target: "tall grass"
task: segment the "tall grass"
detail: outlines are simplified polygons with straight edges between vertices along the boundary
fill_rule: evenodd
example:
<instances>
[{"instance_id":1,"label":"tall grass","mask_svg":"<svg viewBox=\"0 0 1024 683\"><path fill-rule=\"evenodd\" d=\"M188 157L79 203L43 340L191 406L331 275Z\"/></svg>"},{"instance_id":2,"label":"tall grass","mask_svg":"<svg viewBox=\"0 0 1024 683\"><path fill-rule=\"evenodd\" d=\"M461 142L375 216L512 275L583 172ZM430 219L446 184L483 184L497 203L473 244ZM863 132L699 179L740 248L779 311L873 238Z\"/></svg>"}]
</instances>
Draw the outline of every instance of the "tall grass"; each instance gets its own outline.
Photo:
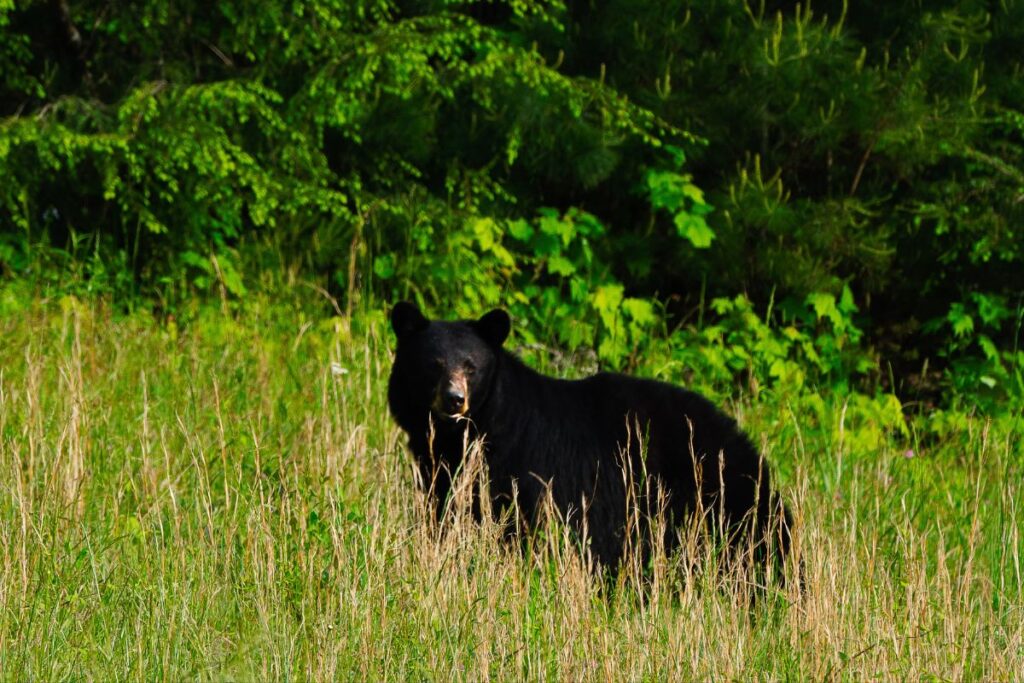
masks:
<instances>
[{"instance_id":1,"label":"tall grass","mask_svg":"<svg viewBox=\"0 0 1024 683\"><path fill-rule=\"evenodd\" d=\"M546 526L525 552L502 542L497 524L475 524L461 503L443 528L431 523L400 434L389 417L384 396L390 343L381 315L363 315L354 320L311 314L314 304L280 306L255 300L240 313L201 307L178 313L188 324L140 313L114 315L102 300L27 300L0 292L0 668L4 680L266 680L553 679L558 680L885 679L1012 680L1024 672L1024 611L1022 607L1022 472L1019 421L966 419L963 431L912 448L896 435L876 449L855 448L857 425L844 424L843 401L825 398L833 426L814 428L782 396L738 403L733 410L778 468L797 523L788 586L751 599L749 587L730 572L701 571L685 553L606 581L591 575L559 525Z\"/></svg>"}]
</instances>

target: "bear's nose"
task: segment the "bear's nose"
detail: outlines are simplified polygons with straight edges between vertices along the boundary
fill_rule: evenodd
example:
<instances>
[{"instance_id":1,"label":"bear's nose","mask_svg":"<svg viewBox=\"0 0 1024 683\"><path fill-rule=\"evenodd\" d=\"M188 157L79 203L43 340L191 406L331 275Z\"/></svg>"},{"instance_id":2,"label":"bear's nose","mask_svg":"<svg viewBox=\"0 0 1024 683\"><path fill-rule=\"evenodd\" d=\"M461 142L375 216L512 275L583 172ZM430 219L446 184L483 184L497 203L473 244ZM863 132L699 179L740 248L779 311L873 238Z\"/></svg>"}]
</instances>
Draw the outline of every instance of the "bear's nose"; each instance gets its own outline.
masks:
<instances>
[{"instance_id":1,"label":"bear's nose","mask_svg":"<svg viewBox=\"0 0 1024 683\"><path fill-rule=\"evenodd\" d=\"M460 414L463 410L465 402L465 393L458 388L450 387L443 393L442 399L443 407L446 412L451 415Z\"/></svg>"}]
</instances>

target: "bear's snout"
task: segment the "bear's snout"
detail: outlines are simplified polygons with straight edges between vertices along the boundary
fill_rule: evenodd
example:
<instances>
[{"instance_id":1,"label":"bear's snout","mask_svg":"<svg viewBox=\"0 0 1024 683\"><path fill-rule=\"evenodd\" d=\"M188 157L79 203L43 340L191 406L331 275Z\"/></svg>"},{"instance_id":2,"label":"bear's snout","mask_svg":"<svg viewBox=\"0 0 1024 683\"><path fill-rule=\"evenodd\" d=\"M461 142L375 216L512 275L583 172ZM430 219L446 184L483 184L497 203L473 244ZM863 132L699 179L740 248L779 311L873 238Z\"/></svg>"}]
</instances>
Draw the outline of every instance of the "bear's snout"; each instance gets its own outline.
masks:
<instances>
[{"instance_id":1,"label":"bear's snout","mask_svg":"<svg viewBox=\"0 0 1024 683\"><path fill-rule=\"evenodd\" d=\"M464 407L465 401L465 397L463 393L457 389L450 387L445 393L442 398L443 406L448 413L453 414L461 412Z\"/></svg>"},{"instance_id":2,"label":"bear's snout","mask_svg":"<svg viewBox=\"0 0 1024 683\"><path fill-rule=\"evenodd\" d=\"M448 380L440 384L432 406L435 412L448 417L462 417L468 412L469 405L468 400L468 382L464 373L455 373Z\"/></svg>"}]
</instances>

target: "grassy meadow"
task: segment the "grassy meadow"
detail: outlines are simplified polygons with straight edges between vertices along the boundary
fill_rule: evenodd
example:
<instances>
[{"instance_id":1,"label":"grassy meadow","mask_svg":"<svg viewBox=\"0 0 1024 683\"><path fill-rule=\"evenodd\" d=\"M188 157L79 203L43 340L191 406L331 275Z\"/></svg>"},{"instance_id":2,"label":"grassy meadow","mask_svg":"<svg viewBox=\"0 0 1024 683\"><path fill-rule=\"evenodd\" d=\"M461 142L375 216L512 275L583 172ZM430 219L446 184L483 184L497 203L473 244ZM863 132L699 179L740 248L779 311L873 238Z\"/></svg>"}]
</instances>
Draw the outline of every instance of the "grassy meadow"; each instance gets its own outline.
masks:
<instances>
[{"instance_id":1,"label":"grassy meadow","mask_svg":"<svg viewBox=\"0 0 1024 683\"><path fill-rule=\"evenodd\" d=\"M443 531L429 522L402 436L388 415L385 393L392 341L382 311L345 318L312 289L297 288L288 302L250 299L244 308L198 304L173 316L114 310L104 299L53 297L0 288L0 679L37 681L324 680L1014 680L1024 673L1024 580L1022 576L1024 481L1019 416L991 420L961 414L944 430L896 432L880 426L854 401L826 396L784 397L767 392L723 403L767 453L797 522L789 581L754 598L743 576L695 570L691 557L658 558L647 572L628 567L614 580L592 576L556 524L539 534L527 553L501 545L496 524L474 524L459 504Z\"/></svg>"}]
</instances>

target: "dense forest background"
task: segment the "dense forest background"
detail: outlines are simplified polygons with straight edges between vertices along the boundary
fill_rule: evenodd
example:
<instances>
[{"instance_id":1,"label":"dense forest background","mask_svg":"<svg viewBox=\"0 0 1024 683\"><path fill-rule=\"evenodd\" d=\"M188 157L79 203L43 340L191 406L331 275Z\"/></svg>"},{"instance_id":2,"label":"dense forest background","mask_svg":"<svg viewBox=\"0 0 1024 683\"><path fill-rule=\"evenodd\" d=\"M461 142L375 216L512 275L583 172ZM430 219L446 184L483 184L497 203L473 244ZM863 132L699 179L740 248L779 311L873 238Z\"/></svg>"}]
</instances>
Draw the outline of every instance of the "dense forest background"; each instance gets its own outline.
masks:
<instances>
[{"instance_id":1,"label":"dense forest background","mask_svg":"<svg viewBox=\"0 0 1024 683\"><path fill-rule=\"evenodd\" d=\"M724 0L637 2L224 1L220 2L0 1L0 274L51 288L85 288L173 314L184 297L207 293L231 304L244 302L268 272L311 283L337 301L339 316L411 297L439 313L473 314L503 304L518 318L521 343L591 350L602 367L637 369L649 358L676 365L689 382L777 389L810 385L898 395L905 408L954 403L999 410L1024 403L1024 48L1024 1L813 2L806 3Z\"/></svg>"}]
</instances>

